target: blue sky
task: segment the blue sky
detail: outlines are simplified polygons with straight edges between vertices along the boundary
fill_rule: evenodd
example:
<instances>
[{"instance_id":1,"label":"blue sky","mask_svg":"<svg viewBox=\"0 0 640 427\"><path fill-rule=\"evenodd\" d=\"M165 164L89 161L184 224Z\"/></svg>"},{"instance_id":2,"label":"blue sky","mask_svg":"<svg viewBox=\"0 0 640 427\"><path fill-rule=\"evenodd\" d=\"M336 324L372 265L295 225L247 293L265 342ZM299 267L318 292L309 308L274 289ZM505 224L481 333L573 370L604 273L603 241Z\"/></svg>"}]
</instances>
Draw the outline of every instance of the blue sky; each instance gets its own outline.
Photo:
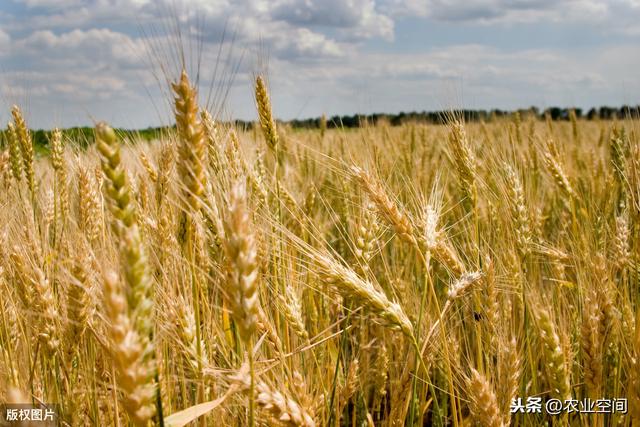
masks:
<instances>
[{"instance_id":1,"label":"blue sky","mask_svg":"<svg viewBox=\"0 0 640 427\"><path fill-rule=\"evenodd\" d=\"M273 0L0 0L0 103L0 120L6 123L12 102L23 106L33 127L84 125L95 119L108 120L114 125L135 128L171 122L165 77L177 78L177 38L173 35L177 16L190 73L200 72L201 103L205 104L210 85L224 88L210 104L226 118L255 119L251 83L254 73L267 71L276 115L286 119L342 114L459 108L503 108L566 106L588 107L640 103L640 0ZM213 75L224 27L228 34L222 44L223 60ZM159 73L162 64L169 76Z\"/></svg>"}]
</instances>

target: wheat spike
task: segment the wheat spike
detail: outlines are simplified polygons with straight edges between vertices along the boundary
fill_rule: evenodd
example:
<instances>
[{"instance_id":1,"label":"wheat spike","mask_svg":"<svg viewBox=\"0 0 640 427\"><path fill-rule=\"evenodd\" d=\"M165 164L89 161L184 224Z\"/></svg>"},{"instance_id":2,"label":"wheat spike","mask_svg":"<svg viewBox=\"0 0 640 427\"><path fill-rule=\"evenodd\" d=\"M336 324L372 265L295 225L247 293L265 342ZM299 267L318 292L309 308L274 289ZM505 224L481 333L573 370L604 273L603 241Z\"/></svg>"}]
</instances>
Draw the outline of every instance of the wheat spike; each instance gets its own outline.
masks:
<instances>
[{"instance_id":1,"label":"wheat spike","mask_svg":"<svg viewBox=\"0 0 640 427\"><path fill-rule=\"evenodd\" d=\"M542 341L544 353L544 360L552 389L552 395L562 400L566 400L571 398L571 387L567 360L563 351L559 336L556 332L556 328L548 312L544 308L540 308L534 313L536 317L541 341Z\"/></svg>"},{"instance_id":2,"label":"wheat spike","mask_svg":"<svg viewBox=\"0 0 640 427\"><path fill-rule=\"evenodd\" d=\"M185 194L189 206L193 212L198 211L201 204L201 199L206 185L205 166L206 145L204 131L198 112L197 95L196 89L190 85L187 73L183 70L179 81L171 86L176 95L174 105L177 131L180 139L179 153L180 155L179 172L183 181Z\"/></svg>"},{"instance_id":3,"label":"wheat spike","mask_svg":"<svg viewBox=\"0 0 640 427\"><path fill-rule=\"evenodd\" d=\"M451 130L449 138L455 165L459 176L461 187L465 195L471 206L475 206L477 201L477 186L476 182L477 168L476 159L470 146L463 123L459 121L456 121L451 124Z\"/></svg>"},{"instance_id":4,"label":"wheat spike","mask_svg":"<svg viewBox=\"0 0 640 427\"><path fill-rule=\"evenodd\" d=\"M507 426L511 424L511 416L510 407L513 399L517 398L520 380L522 373L522 362L518 350L516 338L513 338L500 353L499 377L500 379L500 392L498 396L500 410L503 415L503 424Z\"/></svg>"},{"instance_id":5,"label":"wheat spike","mask_svg":"<svg viewBox=\"0 0 640 427\"><path fill-rule=\"evenodd\" d=\"M16 132L14 124L9 122L7 130L12 175L15 180L19 182L22 178L23 170L23 164L22 153Z\"/></svg>"},{"instance_id":6,"label":"wheat spike","mask_svg":"<svg viewBox=\"0 0 640 427\"><path fill-rule=\"evenodd\" d=\"M455 300L472 291L473 287L482 279L483 275L481 272L472 272L463 274L459 279L452 283L447 293L448 300Z\"/></svg>"},{"instance_id":7,"label":"wheat spike","mask_svg":"<svg viewBox=\"0 0 640 427\"><path fill-rule=\"evenodd\" d=\"M271 104L265 82L262 76L257 76L255 83L255 97L260 123L267 145L274 153L278 153L279 139L274 118L273 119Z\"/></svg>"},{"instance_id":8,"label":"wheat spike","mask_svg":"<svg viewBox=\"0 0 640 427\"><path fill-rule=\"evenodd\" d=\"M156 169L152 164L148 157L147 156L144 152L141 152L139 156L141 162L148 175L152 182L156 183L158 179L158 173Z\"/></svg>"},{"instance_id":9,"label":"wheat spike","mask_svg":"<svg viewBox=\"0 0 640 427\"><path fill-rule=\"evenodd\" d=\"M200 350L202 354L199 357L195 317L192 309L188 302L182 297L177 297L172 302L172 308L177 335L180 340L180 347L184 355L188 370L191 372L193 378L199 378L202 376L203 368L209 366L209 361L204 341L200 341Z\"/></svg>"},{"instance_id":10,"label":"wheat spike","mask_svg":"<svg viewBox=\"0 0 640 427\"><path fill-rule=\"evenodd\" d=\"M358 261L358 267L363 275L369 271L369 262L373 256L377 248L379 227L376 216L373 210L374 209L373 205L368 204L362 211L362 217L360 222L357 226L355 240L354 238L355 249L354 253Z\"/></svg>"},{"instance_id":11,"label":"wheat spike","mask_svg":"<svg viewBox=\"0 0 640 427\"><path fill-rule=\"evenodd\" d=\"M427 250L433 253L436 259L443 264L457 277L461 276L464 272L465 268L459 259L452 245L448 242L444 231L438 229L439 211L429 203L425 208L424 215L424 232L422 237L422 241Z\"/></svg>"},{"instance_id":12,"label":"wheat spike","mask_svg":"<svg viewBox=\"0 0 640 427\"><path fill-rule=\"evenodd\" d=\"M280 298L285 316L290 327L303 342L308 342L309 336L304 323L300 301L294 289L290 284L285 284L285 294L280 296Z\"/></svg>"},{"instance_id":13,"label":"wheat spike","mask_svg":"<svg viewBox=\"0 0 640 427\"><path fill-rule=\"evenodd\" d=\"M256 326L259 308L259 299L258 284L260 277L258 265L258 254L256 241L252 231L252 227L247 204L246 186L240 182L233 187L229 204L229 209L224 222L225 235L224 246L228 264L227 275L227 292L230 299L233 314L239 328L240 336L247 341L255 330Z\"/></svg>"},{"instance_id":14,"label":"wheat spike","mask_svg":"<svg viewBox=\"0 0 640 427\"><path fill-rule=\"evenodd\" d=\"M416 245L417 241L414 235L414 230L410 220L406 214L402 212L394 202L388 196L380 184L373 179L369 174L362 169L356 166L351 166L351 173L358 181L362 186L375 204L380 214L389 224L400 237L411 244Z\"/></svg>"},{"instance_id":15,"label":"wheat spike","mask_svg":"<svg viewBox=\"0 0 640 427\"><path fill-rule=\"evenodd\" d=\"M121 156L120 147L115 132L105 123L102 122L97 124L95 130L97 147L102 155L102 169L107 179L107 192L110 198L109 206L118 224L126 228L132 227L135 222L134 207L130 190L127 181L126 173L121 163Z\"/></svg>"},{"instance_id":16,"label":"wheat spike","mask_svg":"<svg viewBox=\"0 0 640 427\"><path fill-rule=\"evenodd\" d=\"M14 122L16 139L19 143L21 151L23 163L24 164L23 168L28 184L32 199L35 199L36 184L35 183L34 156L33 144L30 133L23 116L22 112L18 106L14 105L12 108L12 114Z\"/></svg>"},{"instance_id":17,"label":"wheat spike","mask_svg":"<svg viewBox=\"0 0 640 427\"><path fill-rule=\"evenodd\" d=\"M510 165L505 164L505 173L507 181L507 188L510 202L511 214L516 224L516 239L518 244L518 248L521 254L525 257L530 251L530 246L532 241L531 230L528 212L526 207L523 187L519 177Z\"/></svg>"},{"instance_id":18,"label":"wheat spike","mask_svg":"<svg viewBox=\"0 0 640 427\"><path fill-rule=\"evenodd\" d=\"M498 405L496 396L492 386L485 376L481 374L475 369L471 369L471 375L468 381L468 392L470 395L470 405L471 413L478 424L484 427L503 427L502 418Z\"/></svg>"},{"instance_id":19,"label":"wheat spike","mask_svg":"<svg viewBox=\"0 0 640 427\"><path fill-rule=\"evenodd\" d=\"M328 255L324 255L318 252L312 255L312 261L317 268L319 275L339 293L344 297L353 299L355 303L371 311L382 319L391 327L400 329L406 336L413 337L413 326L399 304L390 301L383 292L377 289L369 282L361 278L353 271Z\"/></svg>"},{"instance_id":20,"label":"wheat spike","mask_svg":"<svg viewBox=\"0 0 640 427\"><path fill-rule=\"evenodd\" d=\"M145 251L135 218L136 214L126 174L120 160L120 148L114 131L104 123L97 123L95 131L98 148L102 155L102 168L107 179L107 191L110 197L110 206L115 218L114 227L121 240L121 262L127 287L123 290L119 287L117 278L109 274L105 279L105 298L111 322L112 352L118 373L118 384L125 390L123 403L133 421L141 425L145 424L155 411L151 403L155 388L153 378L155 374L153 335L154 325L152 291L152 283ZM123 292L127 302L119 302Z\"/></svg>"},{"instance_id":21,"label":"wheat spike","mask_svg":"<svg viewBox=\"0 0 640 427\"><path fill-rule=\"evenodd\" d=\"M587 296L584 301L582 322L581 329L581 344L583 363L585 384L588 396L594 398L600 395L603 378L603 356L602 352L603 338L599 329L601 312L599 304L595 298Z\"/></svg>"},{"instance_id":22,"label":"wheat spike","mask_svg":"<svg viewBox=\"0 0 640 427\"><path fill-rule=\"evenodd\" d=\"M571 198L575 198L575 192L572 187L562 165L557 148L553 140L549 139L546 145L546 149L543 153L546 165L558 187L568 196Z\"/></svg>"},{"instance_id":23,"label":"wheat spike","mask_svg":"<svg viewBox=\"0 0 640 427\"><path fill-rule=\"evenodd\" d=\"M68 217L70 207L68 183L67 182L67 168L64 159L64 152L62 132L57 127L52 132L50 141L51 147L51 161L55 172L56 186L56 190L59 203L60 215L62 216L63 220Z\"/></svg>"},{"instance_id":24,"label":"wheat spike","mask_svg":"<svg viewBox=\"0 0 640 427\"><path fill-rule=\"evenodd\" d=\"M133 422L139 426L146 426L156 412L153 402L155 391L153 379L155 371L149 363L149 357L153 350L147 337L140 335L127 314L128 308L127 299L115 273L107 272L104 278L104 305L109 325L109 333L110 351L116 370L118 387L121 391L122 403Z\"/></svg>"},{"instance_id":25,"label":"wheat spike","mask_svg":"<svg viewBox=\"0 0 640 427\"><path fill-rule=\"evenodd\" d=\"M72 274L74 281L68 284L66 307L66 315L67 327L66 334L67 352L70 361L72 359L84 334L92 319L94 311L94 307L91 295L91 283L90 285L86 256L84 253L80 253L73 261Z\"/></svg>"},{"instance_id":26,"label":"wheat spike","mask_svg":"<svg viewBox=\"0 0 640 427\"><path fill-rule=\"evenodd\" d=\"M102 220L102 215L100 201L92 178L87 169L82 166L78 172L78 221L81 228L90 242L94 241L98 238L100 231L100 227Z\"/></svg>"},{"instance_id":27,"label":"wheat spike","mask_svg":"<svg viewBox=\"0 0 640 427\"><path fill-rule=\"evenodd\" d=\"M256 386L256 390L257 394L256 401L259 406L276 420L284 426L297 427L315 427L315 423L311 415L298 402L279 391L272 388L263 382L259 382Z\"/></svg>"},{"instance_id":28,"label":"wheat spike","mask_svg":"<svg viewBox=\"0 0 640 427\"><path fill-rule=\"evenodd\" d=\"M624 269L629 262L631 257L629 240L630 236L630 231L628 222L624 213L617 217L616 216L615 225L616 225L615 230L616 231L614 239L614 252L613 257L616 267L620 270Z\"/></svg>"}]
</instances>

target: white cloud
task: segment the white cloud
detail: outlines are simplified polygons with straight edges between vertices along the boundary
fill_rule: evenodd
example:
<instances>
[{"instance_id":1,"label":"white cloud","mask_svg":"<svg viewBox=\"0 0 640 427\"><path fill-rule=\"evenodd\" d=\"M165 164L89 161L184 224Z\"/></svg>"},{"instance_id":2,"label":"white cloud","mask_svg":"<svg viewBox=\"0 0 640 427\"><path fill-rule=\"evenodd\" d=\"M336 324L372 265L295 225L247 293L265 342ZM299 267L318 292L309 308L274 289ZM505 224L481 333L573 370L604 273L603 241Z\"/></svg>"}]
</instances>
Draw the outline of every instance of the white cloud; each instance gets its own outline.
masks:
<instances>
[{"instance_id":1,"label":"white cloud","mask_svg":"<svg viewBox=\"0 0 640 427\"><path fill-rule=\"evenodd\" d=\"M142 41L130 37L124 34L107 29L93 29L85 31L77 29L66 33L56 34L48 29L34 32L24 39L18 40L16 44L22 54L28 54L48 63L63 63L70 60L86 65L109 64L124 66L136 66L140 64L144 54L144 45Z\"/></svg>"},{"instance_id":2,"label":"white cloud","mask_svg":"<svg viewBox=\"0 0 640 427\"><path fill-rule=\"evenodd\" d=\"M246 17L241 19L234 19L231 23L237 25L242 34L241 42L247 42L255 46L263 44L273 54L282 58L298 58L302 57L311 58L334 57L343 55L342 48L339 43L320 33L312 31L307 28L293 28L283 22L265 22L257 18Z\"/></svg>"},{"instance_id":3,"label":"white cloud","mask_svg":"<svg viewBox=\"0 0 640 427\"><path fill-rule=\"evenodd\" d=\"M11 37L5 32L1 29L0 30L0 52L4 52L8 49L11 43Z\"/></svg>"},{"instance_id":4,"label":"white cloud","mask_svg":"<svg viewBox=\"0 0 640 427\"><path fill-rule=\"evenodd\" d=\"M333 27L351 32L355 35L362 38L381 37L387 39L392 39L394 25L392 19L377 10L375 0L336 0L314 1L278 0L270 9L272 18L296 25L305 25L325 27Z\"/></svg>"},{"instance_id":5,"label":"white cloud","mask_svg":"<svg viewBox=\"0 0 640 427\"><path fill-rule=\"evenodd\" d=\"M555 0L388 0L384 0L382 9L393 15L398 16L417 15L441 21L456 22L465 22L489 24L494 23L503 23L563 21L598 20L608 17L610 8L614 5L637 0L614 0L610 2L606 2L599 0L566 0L559 2Z\"/></svg>"},{"instance_id":6,"label":"white cloud","mask_svg":"<svg viewBox=\"0 0 640 427\"><path fill-rule=\"evenodd\" d=\"M21 0L25 5L30 8L36 7L57 8L62 8L80 5L83 3L83 0Z\"/></svg>"}]
</instances>

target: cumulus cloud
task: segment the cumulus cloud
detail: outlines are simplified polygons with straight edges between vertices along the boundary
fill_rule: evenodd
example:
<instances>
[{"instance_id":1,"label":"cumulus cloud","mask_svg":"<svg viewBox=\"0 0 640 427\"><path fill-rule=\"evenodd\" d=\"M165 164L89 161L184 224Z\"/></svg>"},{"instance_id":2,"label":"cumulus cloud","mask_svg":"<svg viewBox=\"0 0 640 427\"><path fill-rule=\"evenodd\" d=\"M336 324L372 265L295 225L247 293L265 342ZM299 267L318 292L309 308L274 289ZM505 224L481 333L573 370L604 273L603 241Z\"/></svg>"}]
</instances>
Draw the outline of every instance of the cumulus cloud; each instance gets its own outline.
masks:
<instances>
[{"instance_id":1,"label":"cumulus cloud","mask_svg":"<svg viewBox=\"0 0 640 427\"><path fill-rule=\"evenodd\" d=\"M57 54L39 58L50 62L67 61L70 56L85 64L108 63L116 63L121 66L138 65L144 53L144 44L139 40L135 40L124 34L107 29L93 29L85 31L77 29L65 33L57 34L49 30L35 31L24 39L17 41L17 45L23 54L40 55L44 52L53 52Z\"/></svg>"},{"instance_id":2,"label":"cumulus cloud","mask_svg":"<svg viewBox=\"0 0 640 427\"><path fill-rule=\"evenodd\" d=\"M389 39L393 37L394 24L391 18L378 11L374 0L339 0L313 1L279 0L271 8L271 16L277 20L281 20L298 26L303 25L308 26L333 27L351 32L355 35L363 38L378 37Z\"/></svg>"},{"instance_id":3,"label":"cumulus cloud","mask_svg":"<svg viewBox=\"0 0 640 427\"><path fill-rule=\"evenodd\" d=\"M336 56L340 56L344 53L340 44L321 33L315 32L305 27L293 28L282 22L266 22L258 18L247 17L240 19L232 19L232 24L242 31L240 42L246 42L253 45L264 45L273 54L282 59L305 58L318 58Z\"/></svg>"}]
</instances>

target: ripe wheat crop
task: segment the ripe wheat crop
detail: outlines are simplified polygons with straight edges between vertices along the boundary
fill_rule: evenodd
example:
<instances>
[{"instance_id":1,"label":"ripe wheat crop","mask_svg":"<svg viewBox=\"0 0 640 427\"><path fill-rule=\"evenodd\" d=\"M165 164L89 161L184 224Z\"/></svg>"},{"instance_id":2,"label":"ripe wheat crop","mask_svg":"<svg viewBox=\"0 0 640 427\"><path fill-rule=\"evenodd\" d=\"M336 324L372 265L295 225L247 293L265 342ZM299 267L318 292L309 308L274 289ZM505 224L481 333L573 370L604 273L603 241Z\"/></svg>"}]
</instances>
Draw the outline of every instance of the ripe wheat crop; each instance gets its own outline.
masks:
<instances>
[{"instance_id":1,"label":"ripe wheat crop","mask_svg":"<svg viewBox=\"0 0 640 427\"><path fill-rule=\"evenodd\" d=\"M0 156L0 402L55 403L60 425L399 426L640 425L640 126L630 119L554 122L524 115L466 124L453 113L446 124L407 123L393 127L383 123L349 130L328 126L324 116L319 130L296 130L274 120L267 81L261 75L255 79L256 122L252 130L238 129L218 120L199 104L198 92L185 72L172 84L176 126L152 142L125 138L103 122L95 125L95 142L86 149L57 129L52 133L48 156L35 152L27 117L14 105ZM626 399L629 410L610 413L511 413L512 401L532 397L566 400Z\"/></svg>"}]
</instances>

